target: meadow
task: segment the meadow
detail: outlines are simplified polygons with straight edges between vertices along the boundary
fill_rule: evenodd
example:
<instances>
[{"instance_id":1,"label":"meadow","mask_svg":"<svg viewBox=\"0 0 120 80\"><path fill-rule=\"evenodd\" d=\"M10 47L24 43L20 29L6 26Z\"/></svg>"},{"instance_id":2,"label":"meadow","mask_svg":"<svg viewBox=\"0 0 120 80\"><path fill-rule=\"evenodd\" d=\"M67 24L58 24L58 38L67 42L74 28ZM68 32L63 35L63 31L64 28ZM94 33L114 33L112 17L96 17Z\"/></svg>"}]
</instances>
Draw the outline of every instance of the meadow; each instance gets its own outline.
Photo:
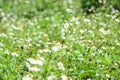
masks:
<instances>
[{"instance_id":1,"label":"meadow","mask_svg":"<svg viewBox=\"0 0 120 80\"><path fill-rule=\"evenodd\" d=\"M12 0L0 0L0 80L119 80L120 78L120 12L112 7L112 11L109 13L101 11L94 13L88 15L82 12L81 5L78 0L57 0L59 1L53 0Z\"/></svg>"}]
</instances>

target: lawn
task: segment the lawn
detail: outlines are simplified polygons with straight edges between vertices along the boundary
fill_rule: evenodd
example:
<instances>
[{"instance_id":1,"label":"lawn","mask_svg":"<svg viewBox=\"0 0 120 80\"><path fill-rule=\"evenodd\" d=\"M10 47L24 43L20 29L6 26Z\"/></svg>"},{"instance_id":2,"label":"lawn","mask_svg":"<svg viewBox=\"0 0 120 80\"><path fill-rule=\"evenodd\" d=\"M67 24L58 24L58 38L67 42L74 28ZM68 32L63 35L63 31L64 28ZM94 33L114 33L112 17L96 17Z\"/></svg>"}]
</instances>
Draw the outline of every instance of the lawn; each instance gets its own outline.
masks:
<instances>
[{"instance_id":1,"label":"lawn","mask_svg":"<svg viewBox=\"0 0 120 80\"><path fill-rule=\"evenodd\" d=\"M57 0L59 1L51 0L13 0L5 1L7 0L1 0L0 3L0 80L119 80L120 78L120 11L114 10L110 13L100 11L96 13L87 15L81 12L81 5L78 0Z\"/></svg>"}]
</instances>

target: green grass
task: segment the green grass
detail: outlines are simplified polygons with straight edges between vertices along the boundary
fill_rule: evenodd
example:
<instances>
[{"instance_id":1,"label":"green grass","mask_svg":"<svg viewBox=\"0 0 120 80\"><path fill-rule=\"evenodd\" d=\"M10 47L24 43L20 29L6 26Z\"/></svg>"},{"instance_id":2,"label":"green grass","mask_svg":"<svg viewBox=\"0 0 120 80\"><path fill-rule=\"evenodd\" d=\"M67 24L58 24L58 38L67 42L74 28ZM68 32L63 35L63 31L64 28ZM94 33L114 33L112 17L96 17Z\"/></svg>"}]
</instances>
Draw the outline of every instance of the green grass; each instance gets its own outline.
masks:
<instances>
[{"instance_id":1,"label":"green grass","mask_svg":"<svg viewBox=\"0 0 120 80\"><path fill-rule=\"evenodd\" d=\"M24 77L29 74L33 75L33 80L47 80L48 76L54 75L56 80L60 80L61 75L65 75L73 80L90 80L88 79L95 80L119 80L120 76L120 39L120 21L119 12L115 12L114 14L109 14L101 12L93 14L87 15L87 16L80 12L80 3L76 0L71 3L69 0L63 1L64 0L58 1L53 1L55 0L45 2L41 0L35 0L37 1L29 0L24 1L20 0L16 1L17 2L11 0L6 2L1 0L0 7L0 80L20 80ZM26 65L27 59L32 58L37 58L42 56L44 59L42 66L36 65L40 70L39 72L30 71ZM65 70L60 70L58 64L60 62L62 62ZM18 54L20 56L15 56L14 53ZM44 51L49 50L48 53ZM57 47L58 50L54 51ZM32 65L34 64L29 64Z\"/></svg>"}]
</instances>

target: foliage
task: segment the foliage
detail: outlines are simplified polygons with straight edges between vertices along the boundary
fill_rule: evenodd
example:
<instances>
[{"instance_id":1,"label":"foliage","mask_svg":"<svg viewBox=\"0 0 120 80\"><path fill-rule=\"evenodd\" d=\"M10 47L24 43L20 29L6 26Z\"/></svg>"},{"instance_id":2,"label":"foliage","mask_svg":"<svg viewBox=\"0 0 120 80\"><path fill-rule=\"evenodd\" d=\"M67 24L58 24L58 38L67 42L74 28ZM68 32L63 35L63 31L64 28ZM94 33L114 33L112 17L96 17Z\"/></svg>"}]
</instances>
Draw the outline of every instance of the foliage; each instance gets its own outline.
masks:
<instances>
[{"instance_id":1,"label":"foliage","mask_svg":"<svg viewBox=\"0 0 120 80\"><path fill-rule=\"evenodd\" d=\"M112 10L112 9L119 10L120 10L120 5L119 7L120 3L119 0L81 0L81 5L83 6L81 6L84 12L88 13L87 14L96 12L103 11L105 12L106 11L110 13Z\"/></svg>"}]
</instances>

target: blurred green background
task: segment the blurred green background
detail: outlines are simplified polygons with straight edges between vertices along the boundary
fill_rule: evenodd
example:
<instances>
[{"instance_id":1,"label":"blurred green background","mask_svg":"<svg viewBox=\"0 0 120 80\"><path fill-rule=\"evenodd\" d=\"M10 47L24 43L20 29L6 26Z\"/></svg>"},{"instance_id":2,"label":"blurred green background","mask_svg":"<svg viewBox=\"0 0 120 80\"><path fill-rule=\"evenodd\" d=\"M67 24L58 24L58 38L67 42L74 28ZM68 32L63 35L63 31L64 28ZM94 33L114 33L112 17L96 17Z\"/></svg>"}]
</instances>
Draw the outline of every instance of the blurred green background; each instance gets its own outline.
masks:
<instances>
[{"instance_id":1,"label":"blurred green background","mask_svg":"<svg viewBox=\"0 0 120 80\"><path fill-rule=\"evenodd\" d=\"M16 14L20 15L24 15L28 17L32 16L32 15L37 14L37 12L45 11L47 8L48 13L54 9L54 12L60 11L64 11L66 6L67 9L67 7L74 8L76 11L77 12L81 11L88 14L98 12L100 11L109 13L113 10L118 10L119 12L120 8L120 1L118 0L65 0L67 1L61 0L0 0L0 8L1 8L6 12L12 11L13 12ZM30 13L31 15L27 15L25 14ZM49 8L49 12L48 10Z\"/></svg>"}]
</instances>

